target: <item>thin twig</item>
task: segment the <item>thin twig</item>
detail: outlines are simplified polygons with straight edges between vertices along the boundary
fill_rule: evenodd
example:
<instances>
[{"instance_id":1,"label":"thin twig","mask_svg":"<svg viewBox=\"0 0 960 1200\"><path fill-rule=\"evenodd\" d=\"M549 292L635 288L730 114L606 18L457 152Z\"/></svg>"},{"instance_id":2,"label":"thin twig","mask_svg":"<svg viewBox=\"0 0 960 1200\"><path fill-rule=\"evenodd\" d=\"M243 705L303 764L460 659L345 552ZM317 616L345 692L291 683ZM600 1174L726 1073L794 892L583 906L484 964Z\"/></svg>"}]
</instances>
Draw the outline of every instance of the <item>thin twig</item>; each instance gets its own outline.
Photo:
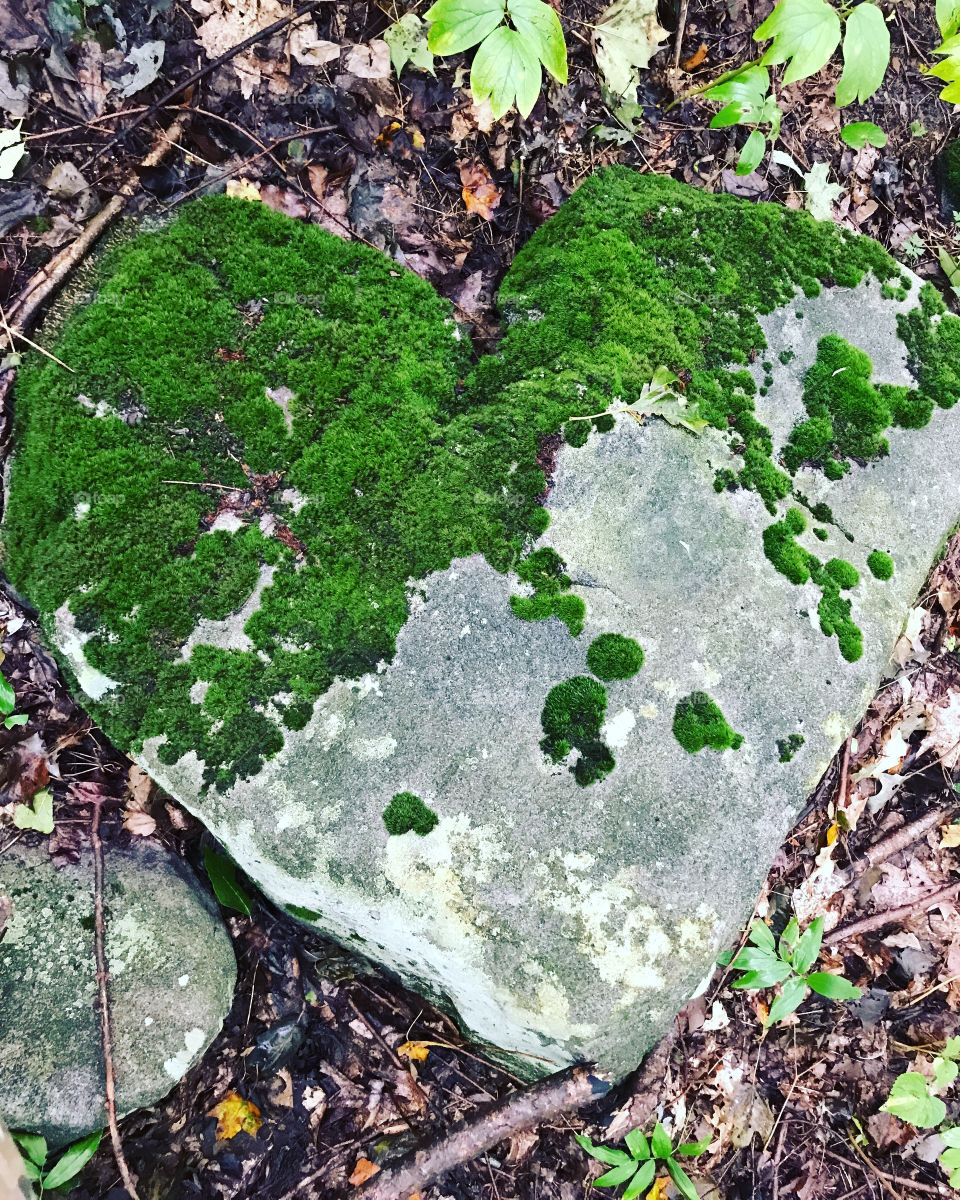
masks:
<instances>
[{"instance_id":1,"label":"thin twig","mask_svg":"<svg viewBox=\"0 0 960 1200\"><path fill-rule=\"evenodd\" d=\"M860 935L878 930L890 924L894 924L913 915L918 911L925 911L939 903L956 898L960 889L960 881L955 881L949 885L920 897L914 902L880 912L838 928L825 935L825 941L831 946Z\"/></svg>"},{"instance_id":2,"label":"thin twig","mask_svg":"<svg viewBox=\"0 0 960 1200\"><path fill-rule=\"evenodd\" d=\"M131 1200L139 1200L134 1179L126 1162L117 1121L111 1021L108 988L108 969L105 947L104 880L103 850L100 835L100 823L102 807L106 797L101 793L86 798L92 807L90 827L90 834L94 866L94 940L101 1035L104 1063L105 1091L105 1105L113 1152L124 1187Z\"/></svg>"},{"instance_id":3,"label":"thin twig","mask_svg":"<svg viewBox=\"0 0 960 1200\"><path fill-rule=\"evenodd\" d=\"M890 834L868 847L857 861L843 876L845 887L849 887L855 881L868 869L882 864L901 851L907 849L922 838L933 829L948 822L950 818L960 807L960 799L946 806L930 810L917 820L899 827Z\"/></svg>"},{"instance_id":4,"label":"thin twig","mask_svg":"<svg viewBox=\"0 0 960 1200\"><path fill-rule=\"evenodd\" d=\"M242 492L248 490L247 488L202 481L189 481L168 479L160 480L160 484L171 485L176 485L201 488L211 488L219 490L235 492Z\"/></svg>"}]
</instances>

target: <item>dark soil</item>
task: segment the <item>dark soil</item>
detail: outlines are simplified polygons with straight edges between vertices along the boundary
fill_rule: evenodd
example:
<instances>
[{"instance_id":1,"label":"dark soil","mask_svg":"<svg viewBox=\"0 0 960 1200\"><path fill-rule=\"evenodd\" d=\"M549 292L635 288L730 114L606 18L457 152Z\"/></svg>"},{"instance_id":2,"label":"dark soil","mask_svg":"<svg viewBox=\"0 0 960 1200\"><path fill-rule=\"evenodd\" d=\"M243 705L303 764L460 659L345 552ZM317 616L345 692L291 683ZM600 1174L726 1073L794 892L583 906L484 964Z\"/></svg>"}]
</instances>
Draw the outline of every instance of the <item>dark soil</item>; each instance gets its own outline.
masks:
<instances>
[{"instance_id":1,"label":"dark soil","mask_svg":"<svg viewBox=\"0 0 960 1200\"><path fill-rule=\"evenodd\" d=\"M709 130L710 106L672 99L754 55L751 33L772 8L768 0L690 0L680 44L667 43L644 78L637 131L611 143L591 131L618 125L601 95L588 38L602 3L561 6L571 59L570 84L545 91L531 117L480 130L466 91L453 85L458 59L438 63L438 79L407 70L401 81L291 63L284 34L255 48L264 82L245 100L233 64L218 68L190 88L188 130L163 166L141 172L132 211L167 212L223 172L254 183L266 203L381 247L432 281L471 324L479 350L497 335L491 296L517 249L589 172L614 161L672 175L698 186L801 206L798 175L769 162L745 181L732 173L743 130ZM866 990L853 1006L809 999L793 1020L762 1037L762 994L733 991L724 972L679 1017L680 1038L654 1094L622 1086L594 1111L514 1139L430 1187L423 1200L569 1200L586 1195L600 1169L579 1151L570 1134L583 1127L611 1142L657 1115L712 1143L693 1169L703 1195L735 1200L948 1195L934 1143L879 1110L894 1077L957 1031L960 1006L960 909L950 900L847 942L824 959ZM122 1122L123 1141L143 1199L333 1197L355 1195L364 1175L434 1138L518 1086L441 1013L258 900L251 917L228 915L240 969L235 1005L220 1038L162 1105ZM118 69L110 10L89 6L84 19L95 37L54 51L40 0L0 10L0 44L30 70L29 161L14 182L0 187L0 304L5 306L139 164L173 113L164 109L124 134L139 112L207 61L197 46L198 14L187 3L172 5L148 22L148 4L115 3L131 46L159 38L167 44L160 79L127 101L101 87ZM820 160L844 189L837 218L876 238L945 290L935 251L960 247L949 207L942 204L933 163L957 123L920 70L936 40L931 4L892 5L893 63L881 92L843 119L877 121L890 136L884 151L846 149L839 140L831 69L786 91L782 148L805 170ZM70 700L26 608L0 597L5 670L30 721L0 734L0 854L18 833L9 825L10 806L51 782L58 817L49 852L69 859L87 835L80 784L115 799L105 832L107 849L141 833L145 813L157 823L154 835L201 869L206 834L195 821L145 782ZM771 872L759 909L781 929L792 901L832 874L861 864L866 847L957 796L949 773L916 731L899 772L905 782L879 811L863 810L878 783L852 778L908 716L898 687L883 690L849 761L835 763ZM955 853L936 830L822 902L842 922L911 903L955 877ZM952 695L960 667L952 650L960 593L956 546L926 598L926 635L901 657L930 708ZM316 9L320 37L369 44L399 12L333 0ZM259 1108L260 1130L218 1140L214 1107L233 1092ZM123 1196L107 1141L72 1194L79 1200ZM80 169L90 194L58 199L43 183L64 162ZM494 202L486 215L468 212L462 187L489 174ZM699 54L706 54L693 72L672 69ZM663 23L675 31L679 14L661 10Z\"/></svg>"}]
</instances>

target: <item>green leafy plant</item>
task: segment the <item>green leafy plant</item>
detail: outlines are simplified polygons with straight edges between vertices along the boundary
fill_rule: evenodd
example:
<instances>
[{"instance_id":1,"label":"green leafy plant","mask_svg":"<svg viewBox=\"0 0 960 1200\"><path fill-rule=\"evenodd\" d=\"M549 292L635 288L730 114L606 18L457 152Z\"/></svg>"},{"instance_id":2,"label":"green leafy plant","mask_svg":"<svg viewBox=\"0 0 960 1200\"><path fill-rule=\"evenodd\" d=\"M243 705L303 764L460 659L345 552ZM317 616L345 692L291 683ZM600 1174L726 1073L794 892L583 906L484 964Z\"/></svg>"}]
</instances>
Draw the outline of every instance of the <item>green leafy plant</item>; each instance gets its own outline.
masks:
<instances>
[{"instance_id":1,"label":"green leafy plant","mask_svg":"<svg viewBox=\"0 0 960 1200\"><path fill-rule=\"evenodd\" d=\"M237 869L235 863L226 855L207 846L204 853L204 865L217 899L222 906L250 917L252 910L252 899L237 879Z\"/></svg>"},{"instance_id":2,"label":"green leafy plant","mask_svg":"<svg viewBox=\"0 0 960 1200\"><path fill-rule=\"evenodd\" d=\"M13 1138L22 1152L25 1172L29 1179L39 1184L40 1194L62 1188L72 1181L97 1151L102 1137L102 1131L98 1131L85 1138L72 1143L48 1170L46 1166L49 1155L46 1139L40 1135L27 1133L12 1133Z\"/></svg>"},{"instance_id":3,"label":"green leafy plant","mask_svg":"<svg viewBox=\"0 0 960 1200\"><path fill-rule=\"evenodd\" d=\"M27 714L15 714L16 700L14 689L4 677L0 674L0 717L3 717L3 728L8 729L27 723L28 718Z\"/></svg>"},{"instance_id":4,"label":"green leafy plant","mask_svg":"<svg viewBox=\"0 0 960 1200\"><path fill-rule=\"evenodd\" d=\"M933 54L942 57L941 61L931 68L923 68L931 75L941 80L945 85L940 93L940 98L949 103L960 103L960 2L956 0L936 0L936 18L942 39L941 43L933 49Z\"/></svg>"},{"instance_id":5,"label":"green leafy plant","mask_svg":"<svg viewBox=\"0 0 960 1200\"><path fill-rule=\"evenodd\" d=\"M12 817L14 826L23 830L33 830L46 835L51 834L54 828L53 799L49 789L44 789L36 792L30 805L20 802L14 805Z\"/></svg>"},{"instance_id":6,"label":"green leafy plant","mask_svg":"<svg viewBox=\"0 0 960 1200\"><path fill-rule=\"evenodd\" d=\"M725 77L704 92L704 98L724 105L711 122L712 129L742 124L752 130L741 151L736 168L738 174L748 174L761 164L768 144L775 142L779 134L783 111L773 93L767 67L785 65L781 83L785 86L815 74L829 62L842 40L843 69L836 89L836 106L842 108L855 101L863 102L878 91L890 60L890 38L885 19L879 7L870 0L838 10L825 0L780 0L770 15L753 33L754 41L771 41L758 60ZM886 140L882 130L868 121L847 126L845 141L851 145L883 145Z\"/></svg>"},{"instance_id":7,"label":"green leafy plant","mask_svg":"<svg viewBox=\"0 0 960 1200\"><path fill-rule=\"evenodd\" d=\"M801 935L797 919L792 917L778 940L763 921L755 921L747 938L750 944L739 951L729 964L733 970L741 972L740 978L731 986L738 989L757 990L779 986L780 990L770 1008L764 1024L766 1028L772 1027L796 1010L811 990L829 999L847 1001L859 998L862 991L840 975L811 969L819 956L822 944L823 917L815 919Z\"/></svg>"},{"instance_id":8,"label":"green leafy plant","mask_svg":"<svg viewBox=\"0 0 960 1200\"><path fill-rule=\"evenodd\" d=\"M860 149L867 145L880 148L886 145L888 139L886 133L873 122L863 121L849 124L843 127L840 134L841 140L846 144L855 149Z\"/></svg>"},{"instance_id":9,"label":"green leafy plant","mask_svg":"<svg viewBox=\"0 0 960 1200\"><path fill-rule=\"evenodd\" d=\"M674 1148L671 1139L659 1121L649 1139L637 1128L625 1136L626 1151L602 1145L596 1145L583 1134L575 1135L575 1140L587 1154L611 1168L593 1182L595 1187L614 1187L625 1185L621 1200L634 1200L651 1188L660 1168L664 1168L678 1191L689 1200L698 1200L698 1194L690 1178L677 1161L678 1158L693 1158L704 1152L710 1142L709 1138L693 1143L683 1143Z\"/></svg>"},{"instance_id":10,"label":"green leafy plant","mask_svg":"<svg viewBox=\"0 0 960 1200\"><path fill-rule=\"evenodd\" d=\"M553 8L542 0L437 0L425 15L430 24L427 45L432 54L452 55L477 46L471 70L470 88L476 102L489 99L494 117L499 118L515 104L521 116L526 117L532 111L540 92L543 68L562 85L568 78L566 48L560 20Z\"/></svg>"},{"instance_id":11,"label":"green leafy plant","mask_svg":"<svg viewBox=\"0 0 960 1200\"><path fill-rule=\"evenodd\" d=\"M921 1129L933 1129L942 1124L947 1114L946 1106L939 1095L952 1085L960 1072L960 1036L947 1039L942 1053L932 1059L930 1075L910 1070L897 1077L881 1110L890 1113L906 1123ZM946 1147L939 1159L952 1187L960 1187L960 1127L949 1127L939 1130Z\"/></svg>"}]
</instances>

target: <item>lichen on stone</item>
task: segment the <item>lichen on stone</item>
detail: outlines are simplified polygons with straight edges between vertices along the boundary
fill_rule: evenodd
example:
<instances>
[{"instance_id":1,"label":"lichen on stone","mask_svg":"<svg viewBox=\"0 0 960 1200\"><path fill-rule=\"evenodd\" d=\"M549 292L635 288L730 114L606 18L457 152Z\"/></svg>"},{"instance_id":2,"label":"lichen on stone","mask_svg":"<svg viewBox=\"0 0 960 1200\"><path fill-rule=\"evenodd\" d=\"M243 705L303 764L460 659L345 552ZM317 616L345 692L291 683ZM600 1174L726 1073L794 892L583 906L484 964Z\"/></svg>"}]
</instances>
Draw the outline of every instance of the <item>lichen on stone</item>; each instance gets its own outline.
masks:
<instances>
[{"instance_id":1,"label":"lichen on stone","mask_svg":"<svg viewBox=\"0 0 960 1200\"><path fill-rule=\"evenodd\" d=\"M683 698L677 703L673 723L673 733L680 745L689 753L696 753L706 748L721 751L729 749L738 750L745 739L730 726L718 704L705 692L697 691Z\"/></svg>"}]
</instances>

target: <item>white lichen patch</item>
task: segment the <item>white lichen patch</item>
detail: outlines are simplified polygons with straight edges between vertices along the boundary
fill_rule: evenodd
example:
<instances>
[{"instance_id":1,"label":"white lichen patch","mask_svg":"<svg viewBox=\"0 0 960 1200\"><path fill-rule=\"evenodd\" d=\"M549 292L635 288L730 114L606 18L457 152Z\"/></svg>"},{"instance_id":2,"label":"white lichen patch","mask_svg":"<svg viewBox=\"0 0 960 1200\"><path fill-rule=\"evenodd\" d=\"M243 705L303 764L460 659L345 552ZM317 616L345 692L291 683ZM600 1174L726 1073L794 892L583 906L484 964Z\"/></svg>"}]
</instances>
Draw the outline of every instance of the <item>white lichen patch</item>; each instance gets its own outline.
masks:
<instances>
[{"instance_id":1,"label":"white lichen patch","mask_svg":"<svg viewBox=\"0 0 960 1200\"><path fill-rule=\"evenodd\" d=\"M111 975L118 976L138 965L145 957L156 953L158 946L155 933L144 925L133 911L127 911L110 921L107 939L107 948Z\"/></svg>"},{"instance_id":2,"label":"white lichen patch","mask_svg":"<svg viewBox=\"0 0 960 1200\"><path fill-rule=\"evenodd\" d=\"M73 670L82 691L93 700L100 700L111 691L120 686L118 681L111 678L91 665L85 656L84 647L93 635L82 631L77 627L74 615L70 609L68 601L55 611L55 634L57 645Z\"/></svg>"},{"instance_id":3,"label":"white lichen patch","mask_svg":"<svg viewBox=\"0 0 960 1200\"><path fill-rule=\"evenodd\" d=\"M380 760L387 759L395 753L398 744L396 739L391 733L373 737L358 737L350 739L348 743L348 749L352 756L363 761Z\"/></svg>"},{"instance_id":4,"label":"white lichen patch","mask_svg":"<svg viewBox=\"0 0 960 1200\"><path fill-rule=\"evenodd\" d=\"M634 712L629 708L624 707L608 719L601 730L601 739L613 749L621 748L626 745L632 732L636 725L636 718Z\"/></svg>"},{"instance_id":5,"label":"white lichen patch","mask_svg":"<svg viewBox=\"0 0 960 1200\"><path fill-rule=\"evenodd\" d=\"M164 1070L174 1081L179 1081L190 1067L197 1056L206 1045L207 1037L203 1029L194 1028L185 1032L183 1048L178 1051L164 1061Z\"/></svg>"},{"instance_id":6,"label":"white lichen patch","mask_svg":"<svg viewBox=\"0 0 960 1200\"><path fill-rule=\"evenodd\" d=\"M244 527L245 523L238 513L230 510L225 510L217 514L213 522L209 528L208 533L214 533L220 531L228 533L235 533Z\"/></svg>"},{"instance_id":7,"label":"white lichen patch","mask_svg":"<svg viewBox=\"0 0 960 1200\"><path fill-rule=\"evenodd\" d=\"M296 398L294 391L283 385L276 388L265 388L266 397L277 404L282 412L288 433L292 431L293 423L293 418L291 410L291 402Z\"/></svg>"}]
</instances>

